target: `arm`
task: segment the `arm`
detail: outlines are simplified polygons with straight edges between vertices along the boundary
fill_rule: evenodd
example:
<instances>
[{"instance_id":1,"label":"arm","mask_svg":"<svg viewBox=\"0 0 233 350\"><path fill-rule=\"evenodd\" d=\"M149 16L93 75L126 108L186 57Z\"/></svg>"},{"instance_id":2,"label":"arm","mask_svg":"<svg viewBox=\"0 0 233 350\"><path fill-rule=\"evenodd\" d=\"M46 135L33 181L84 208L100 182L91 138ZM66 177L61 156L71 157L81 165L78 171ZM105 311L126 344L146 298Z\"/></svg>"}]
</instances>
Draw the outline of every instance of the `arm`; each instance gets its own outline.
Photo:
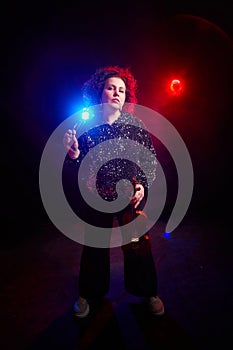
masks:
<instances>
[{"instance_id":1,"label":"arm","mask_svg":"<svg viewBox=\"0 0 233 350\"><path fill-rule=\"evenodd\" d=\"M147 196L148 189L155 179L156 177L156 168L157 164L156 153L153 144L152 139L149 133L146 129L142 122L140 122L136 132L136 138L135 136L136 141L143 145L142 149L139 155L139 163L136 171L135 184L135 191L134 195L131 200L135 207L136 208L144 197Z\"/></svg>"}]
</instances>

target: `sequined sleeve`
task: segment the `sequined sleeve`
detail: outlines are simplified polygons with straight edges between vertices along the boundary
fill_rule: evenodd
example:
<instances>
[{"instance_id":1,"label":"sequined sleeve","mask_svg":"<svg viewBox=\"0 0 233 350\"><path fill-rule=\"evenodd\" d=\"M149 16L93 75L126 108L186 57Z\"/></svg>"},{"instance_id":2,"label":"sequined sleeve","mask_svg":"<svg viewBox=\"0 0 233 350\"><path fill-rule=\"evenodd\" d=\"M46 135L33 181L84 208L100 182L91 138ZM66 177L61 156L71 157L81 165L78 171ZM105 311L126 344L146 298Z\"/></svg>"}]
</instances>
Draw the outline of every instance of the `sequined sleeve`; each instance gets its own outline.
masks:
<instances>
[{"instance_id":1,"label":"sequined sleeve","mask_svg":"<svg viewBox=\"0 0 233 350\"><path fill-rule=\"evenodd\" d=\"M144 187L148 188L152 184L156 177L156 168L157 164L156 153L150 133L148 132L142 122L140 122L137 132L137 136L136 139L143 147L140 148L140 152L138 161L139 165L137 171L136 179L139 183L143 184Z\"/></svg>"}]
</instances>

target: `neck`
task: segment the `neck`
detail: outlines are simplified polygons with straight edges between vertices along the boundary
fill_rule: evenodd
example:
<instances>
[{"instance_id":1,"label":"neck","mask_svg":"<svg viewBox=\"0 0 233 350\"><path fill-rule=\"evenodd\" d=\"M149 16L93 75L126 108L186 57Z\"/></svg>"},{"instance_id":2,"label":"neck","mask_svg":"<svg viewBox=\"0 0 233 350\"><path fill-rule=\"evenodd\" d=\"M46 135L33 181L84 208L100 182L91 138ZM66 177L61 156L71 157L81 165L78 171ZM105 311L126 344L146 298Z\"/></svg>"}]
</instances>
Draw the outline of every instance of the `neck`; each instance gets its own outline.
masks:
<instances>
[{"instance_id":1,"label":"neck","mask_svg":"<svg viewBox=\"0 0 233 350\"><path fill-rule=\"evenodd\" d=\"M111 125L112 124L118 119L121 114L121 111L119 110L114 110L116 111L107 112L109 113L104 112L103 117L105 122Z\"/></svg>"}]
</instances>

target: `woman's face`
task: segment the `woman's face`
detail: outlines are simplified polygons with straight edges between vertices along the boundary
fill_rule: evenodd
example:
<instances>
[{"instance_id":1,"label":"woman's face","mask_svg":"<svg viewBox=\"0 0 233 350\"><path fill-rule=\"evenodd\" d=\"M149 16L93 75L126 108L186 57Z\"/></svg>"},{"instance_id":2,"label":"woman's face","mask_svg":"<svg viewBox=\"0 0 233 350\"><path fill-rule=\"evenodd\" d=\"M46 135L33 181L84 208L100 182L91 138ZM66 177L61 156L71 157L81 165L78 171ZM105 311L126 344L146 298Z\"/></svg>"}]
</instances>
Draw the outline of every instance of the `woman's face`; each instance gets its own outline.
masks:
<instances>
[{"instance_id":1,"label":"woman's face","mask_svg":"<svg viewBox=\"0 0 233 350\"><path fill-rule=\"evenodd\" d=\"M126 87L124 82L121 78L117 77L110 77L112 78L108 78L105 82L104 88L101 97L101 103L106 103L116 109L122 110L122 108L125 102L126 96Z\"/></svg>"}]
</instances>

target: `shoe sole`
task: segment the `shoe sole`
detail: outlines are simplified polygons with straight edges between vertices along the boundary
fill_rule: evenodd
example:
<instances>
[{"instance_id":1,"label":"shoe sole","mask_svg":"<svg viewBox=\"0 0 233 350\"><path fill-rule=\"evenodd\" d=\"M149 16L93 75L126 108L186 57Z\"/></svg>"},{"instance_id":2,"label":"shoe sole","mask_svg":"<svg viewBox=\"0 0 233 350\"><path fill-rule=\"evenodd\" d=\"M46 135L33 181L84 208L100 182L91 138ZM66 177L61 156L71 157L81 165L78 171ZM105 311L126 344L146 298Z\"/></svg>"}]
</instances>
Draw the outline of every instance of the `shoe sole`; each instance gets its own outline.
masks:
<instances>
[{"instance_id":1,"label":"shoe sole","mask_svg":"<svg viewBox=\"0 0 233 350\"><path fill-rule=\"evenodd\" d=\"M80 313L73 311L73 315L76 317L81 318L85 318L89 313L89 309L90 311L89 305L87 305L87 309L84 311L86 312Z\"/></svg>"},{"instance_id":2,"label":"shoe sole","mask_svg":"<svg viewBox=\"0 0 233 350\"><path fill-rule=\"evenodd\" d=\"M152 315L156 316L160 316L164 315L165 311L163 310L159 312L155 312L151 311Z\"/></svg>"}]
</instances>

